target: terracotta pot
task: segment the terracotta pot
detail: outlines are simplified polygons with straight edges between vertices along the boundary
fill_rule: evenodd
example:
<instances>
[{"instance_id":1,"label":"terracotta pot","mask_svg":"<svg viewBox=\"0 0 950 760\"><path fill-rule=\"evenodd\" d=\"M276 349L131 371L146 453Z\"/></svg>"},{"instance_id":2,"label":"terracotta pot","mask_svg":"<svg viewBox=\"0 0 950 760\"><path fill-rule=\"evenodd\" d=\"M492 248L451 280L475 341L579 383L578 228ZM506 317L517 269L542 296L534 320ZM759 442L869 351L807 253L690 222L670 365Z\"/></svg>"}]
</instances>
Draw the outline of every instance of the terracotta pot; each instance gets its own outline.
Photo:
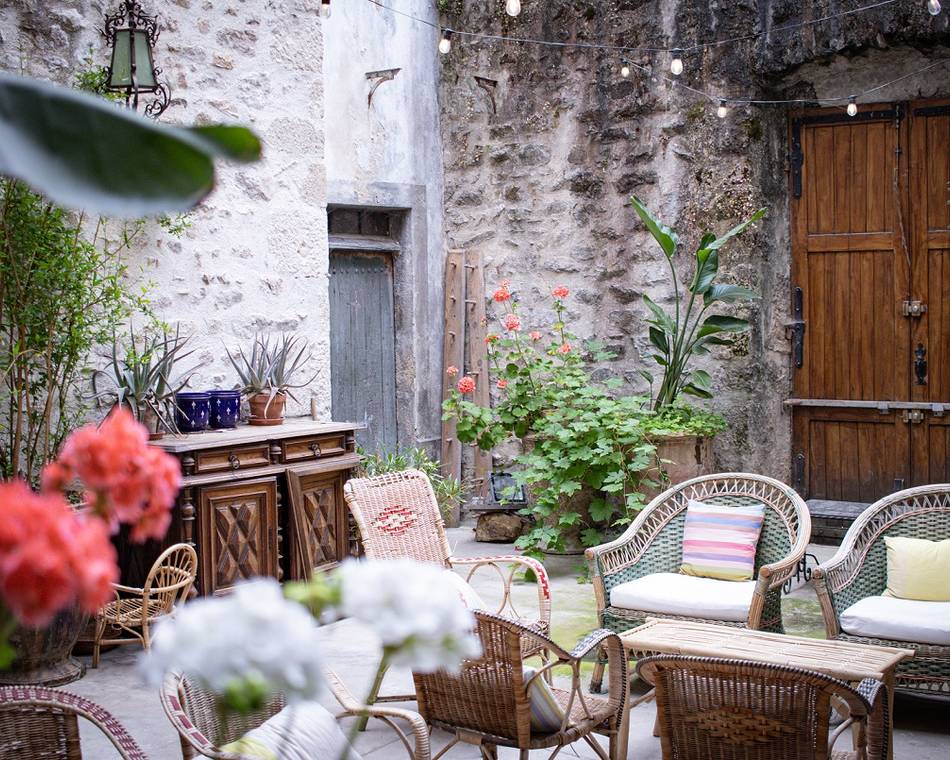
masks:
<instances>
[{"instance_id":1,"label":"terracotta pot","mask_svg":"<svg viewBox=\"0 0 950 760\"><path fill-rule=\"evenodd\" d=\"M163 438L165 434L160 418L156 411L151 406L146 406L145 409L140 411L139 419L149 432L149 440L157 440Z\"/></svg>"},{"instance_id":2,"label":"terracotta pot","mask_svg":"<svg viewBox=\"0 0 950 760\"><path fill-rule=\"evenodd\" d=\"M644 489L644 497L647 502L670 487L692 478L712 473L714 464L712 446L713 438L707 436L685 435L658 436L653 439L656 449L656 456L660 465L647 473L647 477L661 482L659 489Z\"/></svg>"},{"instance_id":3,"label":"terracotta pot","mask_svg":"<svg viewBox=\"0 0 950 760\"><path fill-rule=\"evenodd\" d=\"M249 425L277 425L282 424L286 394L279 392L272 397L266 392L253 395L248 400L250 408Z\"/></svg>"},{"instance_id":4,"label":"terracotta pot","mask_svg":"<svg viewBox=\"0 0 950 760\"><path fill-rule=\"evenodd\" d=\"M9 669L0 671L0 685L21 685L26 684L50 686L59 686L73 682L85 675L85 666L70 655L88 620L88 616L77 608L61 611L46 629L40 630L17 625L9 638L16 654L14 661Z\"/></svg>"}]
</instances>

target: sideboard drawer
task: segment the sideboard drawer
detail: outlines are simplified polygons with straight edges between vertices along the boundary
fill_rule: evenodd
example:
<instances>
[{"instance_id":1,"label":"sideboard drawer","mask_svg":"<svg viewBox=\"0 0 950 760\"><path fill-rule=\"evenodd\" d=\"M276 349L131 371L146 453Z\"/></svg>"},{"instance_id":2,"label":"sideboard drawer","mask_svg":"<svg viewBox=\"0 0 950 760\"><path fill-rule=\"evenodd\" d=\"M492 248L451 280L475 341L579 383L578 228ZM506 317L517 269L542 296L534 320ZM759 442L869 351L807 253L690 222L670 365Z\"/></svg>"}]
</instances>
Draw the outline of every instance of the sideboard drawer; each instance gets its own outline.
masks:
<instances>
[{"instance_id":1,"label":"sideboard drawer","mask_svg":"<svg viewBox=\"0 0 950 760\"><path fill-rule=\"evenodd\" d=\"M340 455L346 452L346 439L343 433L318 436L311 436L281 441L284 462L289 463Z\"/></svg>"},{"instance_id":2,"label":"sideboard drawer","mask_svg":"<svg viewBox=\"0 0 950 760\"><path fill-rule=\"evenodd\" d=\"M226 471L244 470L257 467L265 466L270 464L269 447L267 443L257 445L240 447L205 450L195 452L195 474L202 474Z\"/></svg>"}]
</instances>

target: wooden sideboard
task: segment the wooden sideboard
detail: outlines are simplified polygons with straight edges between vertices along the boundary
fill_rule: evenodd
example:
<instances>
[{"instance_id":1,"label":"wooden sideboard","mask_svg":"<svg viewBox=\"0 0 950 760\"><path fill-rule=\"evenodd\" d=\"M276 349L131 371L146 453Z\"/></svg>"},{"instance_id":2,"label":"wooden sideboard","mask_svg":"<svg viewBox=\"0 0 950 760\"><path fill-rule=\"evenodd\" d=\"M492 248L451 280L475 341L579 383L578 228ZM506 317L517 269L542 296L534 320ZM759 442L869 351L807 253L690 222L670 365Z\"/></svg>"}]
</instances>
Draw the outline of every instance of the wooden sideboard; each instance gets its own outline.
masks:
<instances>
[{"instance_id":1,"label":"wooden sideboard","mask_svg":"<svg viewBox=\"0 0 950 760\"><path fill-rule=\"evenodd\" d=\"M195 590L202 595L226 592L239 580L259 575L305 580L314 569L330 569L349 554L359 554L358 537L343 500L343 485L361 459L355 451L354 425L345 423L317 423L307 419L288 419L282 425L261 427L242 425L232 430L211 431L168 437L152 443L179 458L184 479L173 514L172 524L164 541L137 545L128 542L124 533L117 539L123 583L142 584L152 563L164 547L183 540L196 548L200 566Z\"/></svg>"}]
</instances>

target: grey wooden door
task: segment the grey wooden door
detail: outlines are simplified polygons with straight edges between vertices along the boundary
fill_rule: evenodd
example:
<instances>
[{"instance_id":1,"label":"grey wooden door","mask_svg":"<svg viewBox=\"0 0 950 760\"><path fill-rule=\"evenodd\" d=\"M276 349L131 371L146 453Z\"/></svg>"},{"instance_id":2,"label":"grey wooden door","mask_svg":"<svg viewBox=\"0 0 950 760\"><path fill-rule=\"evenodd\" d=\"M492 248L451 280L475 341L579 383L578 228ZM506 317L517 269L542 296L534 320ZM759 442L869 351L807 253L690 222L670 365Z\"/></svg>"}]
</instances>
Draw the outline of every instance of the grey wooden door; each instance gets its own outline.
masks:
<instances>
[{"instance_id":1,"label":"grey wooden door","mask_svg":"<svg viewBox=\"0 0 950 760\"><path fill-rule=\"evenodd\" d=\"M332 415L334 420L366 423L366 428L356 433L358 444L370 451L392 450L397 442L395 379L395 339L392 255L385 253L374 253L334 250L330 256L329 300L330 304L331 370Z\"/></svg>"}]
</instances>

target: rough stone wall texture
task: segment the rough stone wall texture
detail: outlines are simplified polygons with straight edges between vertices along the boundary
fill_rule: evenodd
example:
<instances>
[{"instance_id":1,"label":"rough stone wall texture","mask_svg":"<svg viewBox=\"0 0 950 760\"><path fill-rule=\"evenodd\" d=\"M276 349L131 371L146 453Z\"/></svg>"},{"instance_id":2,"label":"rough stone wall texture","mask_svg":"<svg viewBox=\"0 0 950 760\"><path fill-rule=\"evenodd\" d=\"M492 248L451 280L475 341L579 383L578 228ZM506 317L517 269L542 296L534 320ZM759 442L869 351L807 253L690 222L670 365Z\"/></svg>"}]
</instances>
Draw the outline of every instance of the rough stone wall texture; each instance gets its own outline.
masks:
<instances>
[{"instance_id":1,"label":"rough stone wall texture","mask_svg":"<svg viewBox=\"0 0 950 760\"><path fill-rule=\"evenodd\" d=\"M752 287L763 296L753 306L739 309L752 319L752 332L734 347L718 350L698 364L712 374L716 398L708 405L726 415L730 429L716 438L716 460L720 469L745 469L789 478L790 420L781 403L791 390L790 348L783 325L789 317L789 251L786 163L788 108L736 107L724 121L716 118L715 105L637 71L626 81L619 76L620 56L586 49L483 43L456 35L452 53L444 58L441 93L446 192L446 228L450 246L478 247L486 257L488 286L507 276L530 322L551 322L549 290L560 283L572 289L569 315L580 336L603 338L619 356L601 371L624 377L635 391L647 390L635 369L649 365L642 293L670 306L673 288L661 253L627 205L635 192L685 239L678 262L686 278L694 245L705 228L721 233L760 206L770 207L766 222L729 247L721 258L722 278ZM918 70L924 60L946 56L947 15L932 19L922 3L897 3L872 12L685 56L684 83L728 96L825 97L845 95ZM698 0L638 0L525 2L519 19L505 17L501 1L454 0L446 5L445 27L551 40L668 48L766 30L843 10L837 2L702 2ZM875 101L944 95L950 92L950 64L876 94ZM630 55L630 59L668 73L668 56ZM497 114L472 75L494 79Z\"/></svg>"},{"instance_id":2,"label":"rough stone wall texture","mask_svg":"<svg viewBox=\"0 0 950 760\"><path fill-rule=\"evenodd\" d=\"M223 348L249 344L256 332L298 331L311 340L314 357L303 378L316 375L309 388L296 392L301 403L288 406L289 415L309 412L310 396L316 398L321 416L330 418L328 276L323 108L323 40L317 0L271 0L264 2L177 0L166 3L145 3L146 12L159 12L163 28L154 57L172 87L173 104L162 117L163 122L193 123L236 122L251 126L264 141L264 159L253 166L221 166L215 192L190 215L191 228L177 241L150 224L147 239L133 257L132 270L141 281L150 282L157 313L168 322L181 322L183 332L192 333L200 368L191 383L193 388L231 387L237 379ZM13 0L0 9L0 68L68 83L91 51L96 63L108 62L99 33L105 9L112 12L119 3L90 0Z\"/></svg>"}]
</instances>

